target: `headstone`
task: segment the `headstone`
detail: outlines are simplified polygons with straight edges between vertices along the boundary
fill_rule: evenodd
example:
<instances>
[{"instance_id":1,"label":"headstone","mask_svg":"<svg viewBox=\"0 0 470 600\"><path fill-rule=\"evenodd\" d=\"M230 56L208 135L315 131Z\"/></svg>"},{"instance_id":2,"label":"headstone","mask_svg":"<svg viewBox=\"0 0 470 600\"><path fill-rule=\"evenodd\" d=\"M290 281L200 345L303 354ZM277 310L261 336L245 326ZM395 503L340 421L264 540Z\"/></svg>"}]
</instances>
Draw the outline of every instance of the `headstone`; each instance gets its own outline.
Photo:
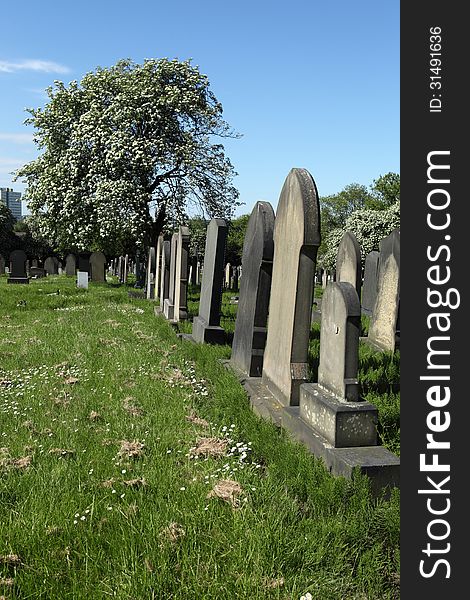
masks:
<instances>
[{"instance_id":1,"label":"headstone","mask_svg":"<svg viewBox=\"0 0 470 600\"><path fill-rule=\"evenodd\" d=\"M168 298L164 302L163 308L164 316L169 320L174 320L174 304L175 290L176 268L176 255L178 239L178 233L173 233L171 240L170 258L169 281L169 285Z\"/></svg>"},{"instance_id":2,"label":"headstone","mask_svg":"<svg viewBox=\"0 0 470 600\"><path fill-rule=\"evenodd\" d=\"M4 275L5 273L5 260L3 256L3 255L0 254L0 275Z\"/></svg>"},{"instance_id":3,"label":"headstone","mask_svg":"<svg viewBox=\"0 0 470 600\"><path fill-rule=\"evenodd\" d=\"M87 271L79 271L81 270L77 271L77 287L80 288L88 289L88 281L89 275Z\"/></svg>"},{"instance_id":4,"label":"headstone","mask_svg":"<svg viewBox=\"0 0 470 600\"><path fill-rule=\"evenodd\" d=\"M382 351L394 351L397 344L397 324L399 316L400 290L400 230L395 230L381 242L380 247L378 289L373 311L370 322L367 341Z\"/></svg>"},{"instance_id":5,"label":"headstone","mask_svg":"<svg viewBox=\"0 0 470 600\"><path fill-rule=\"evenodd\" d=\"M372 251L366 255L365 259L364 278L362 290L362 312L370 317L372 313L375 301L377 295L378 277L379 255L379 251Z\"/></svg>"},{"instance_id":6,"label":"headstone","mask_svg":"<svg viewBox=\"0 0 470 600\"><path fill-rule=\"evenodd\" d=\"M55 257L50 256L45 259L44 266L44 270L46 271L47 275L54 275L58 274L58 265L59 263L57 258Z\"/></svg>"},{"instance_id":7,"label":"headstone","mask_svg":"<svg viewBox=\"0 0 470 600\"><path fill-rule=\"evenodd\" d=\"M126 284L127 284L128 275L129 265L129 257L127 253L124 258L123 265L123 283Z\"/></svg>"},{"instance_id":8,"label":"headstone","mask_svg":"<svg viewBox=\"0 0 470 600\"><path fill-rule=\"evenodd\" d=\"M162 257L161 274L160 297L160 305L162 312L165 301L168 297L169 292L170 272L170 262L171 246L170 241L166 240L163 243Z\"/></svg>"},{"instance_id":9,"label":"headstone","mask_svg":"<svg viewBox=\"0 0 470 600\"><path fill-rule=\"evenodd\" d=\"M10 261L9 276L6 283L29 284L29 278L27 277L26 266L27 257L26 253L22 250L14 250L10 255Z\"/></svg>"},{"instance_id":10,"label":"headstone","mask_svg":"<svg viewBox=\"0 0 470 600\"><path fill-rule=\"evenodd\" d=\"M239 282L238 281L238 267L234 266L232 269L231 287L233 291L238 291Z\"/></svg>"},{"instance_id":11,"label":"headstone","mask_svg":"<svg viewBox=\"0 0 470 600\"><path fill-rule=\"evenodd\" d=\"M37 267L39 266L39 262L38 259L32 259L31 263L31 267Z\"/></svg>"},{"instance_id":12,"label":"headstone","mask_svg":"<svg viewBox=\"0 0 470 600\"><path fill-rule=\"evenodd\" d=\"M323 297L320 339L320 360L318 374L318 383L300 385L300 417L319 435L334 447L340 448L364 446L375 446L377 442L377 410L373 405L359 400L358 367L360 320L360 303L355 287L349 282L333 282L328 284Z\"/></svg>"},{"instance_id":13,"label":"headstone","mask_svg":"<svg viewBox=\"0 0 470 600\"><path fill-rule=\"evenodd\" d=\"M196 285L199 285L201 280L201 262L199 261L197 261L196 276Z\"/></svg>"},{"instance_id":14,"label":"headstone","mask_svg":"<svg viewBox=\"0 0 470 600\"><path fill-rule=\"evenodd\" d=\"M227 263L225 267L224 287L227 288L229 288L231 283L231 267L230 263Z\"/></svg>"},{"instance_id":15,"label":"headstone","mask_svg":"<svg viewBox=\"0 0 470 600\"><path fill-rule=\"evenodd\" d=\"M197 257L192 255L191 260L190 281L193 286L197 285L197 268L198 270L197 261Z\"/></svg>"},{"instance_id":16,"label":"headstone","mask_svg":"<svg viewBox=\"0 0 470 600\"><path fill-rule=\"evenodd\" d=\"M234 336L232 346L231 363L243 372L252 377L260 377L262 373L264 351L266 343L269 300L271 288L272 266L274 247L273 235L275 218L273 208L268 202L258 201L253 209L248 222L244 241L242 262L244 275L241 280Z\"/></svg>"},{"instance_id":17,"label":"headstone","mask_svg":"<svg viewBox=\"0 0 470 600\"><path fill-rule=\"evenodd\" d=\"M204 263L198 316L193 320L192 337L198 343L225 343L225 332L220 326L220 313L222 297L222 286L224 271L224 258L227 233L227 226L225 220L213 218L209 223L207 229L204 259Z\"/></svg>"},{"instance_id":18,"label":"headstone","mask_svg":"<svg viewBox=\"0 0 470 600\"><path fill-rule=\"evenodd\" d=\"M346 231L342 237L337 251L336 268L336 281L341 282L350 282L355 288L360 299L361 296L362 275L361 260L361 252L359 244L356 238L352 232Z\"/></svg>"},{"instance_id":19,"label":"headstone","mask_svg":"<svg viewBox=\"0 0 470 600\"><path fill-rule=\"evenodd\" d=\"M322 283L322 288L325 289L327 285L328 281L328 273L325 269L322 274L321 285Z\"/></svg>"},{"instance_id":20,"label":"headstone","mask_svg":"<svg viewBox=\"0 0 470 600\"><path fill-rule=\"evenodd\" d=\"M155 247L150 247L148 255L146 277L146 298L150 300L150 299L154 298L155 288L155 271L156 255L156 251Z\"/></svg>"},{"instance_id":21,"label":"headstone","mask_svg":"<svg viewBox=\"0 0 470 600\"><path fill-rule=\"evenodd\" d=\"M308 380L308 347L313 297L315 265L317 252L320 242L320 211L318 194L314 180L306 169L291 169L286 179L280 195L274 229L274 250L272 284L269 308L269 322L263 368L262 382L278 401L283 405L299 405L299 385Z\"/></svg>"},{"instance_id":22,"label":"headstone","mask_svg":"<svg viewBox=\"0 0 470 600\"><path fill-rule=\"evenodd\" d=\"M75 276L76 272L76 266L77 268L76 261L76 257L75 255L70 253L66 257L66 275L69 276Z\"/></svg>"},{"instance_id":23,"label":"headstone","mask_svg":"<svg viewBox=\"0 0 470 600\"><path fill-rule=\"evenodd\" d=\"M105 273L106 267L106 256L101 252L93 252L90 256L89 260L91 275L91 281L101 283L106 283L106 277Z\"/></svg>"},{"instance_id":24,"label":"headstone","mask_svg":"<svg viewBox=\"0 0 470 600\"><path fill-rule=\"evenodd\" d=\"M160 235L157 240L156 248L155 271L154 288L155 286L154 295L154 299L159 299L160 292L161 272L162 255L163 249L163 244L164 240L163 235Z\"/></svg>"},{"instance_id":25,"label":"headstone","mask_svg":"<svg viewBox=\"0 0 470 600\"><path fill-rule=\"evenodd\" d=\"M78 256L78 269L79 271L89 273L90 271L90 265L89 261L90 253L80 253Z\"/></svg>"},{"instance_id":26,"label":"headstone","mask_svg":"<svg viewBox=\"0 0 470 600\"><path fill-rule=\"evenodd\" d=\"M188 295L188 271L189 253L190 231L188 227L184 226L179 226L177 237L176 260L175 293L174 291L174 321L177 322L188 318L187 293Z\"/></svg>"}]
</instances>

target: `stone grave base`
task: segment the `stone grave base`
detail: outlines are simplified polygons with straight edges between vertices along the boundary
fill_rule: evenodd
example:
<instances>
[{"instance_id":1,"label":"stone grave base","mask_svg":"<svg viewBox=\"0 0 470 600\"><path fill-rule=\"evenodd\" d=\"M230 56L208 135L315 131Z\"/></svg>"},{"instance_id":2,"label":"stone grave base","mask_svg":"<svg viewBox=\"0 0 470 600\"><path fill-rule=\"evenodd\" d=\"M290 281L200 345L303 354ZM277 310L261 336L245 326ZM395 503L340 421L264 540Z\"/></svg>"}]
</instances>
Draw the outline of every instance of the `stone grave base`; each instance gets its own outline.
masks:
<instances>
[{"instance_id":1,"label":"stone grave base","mask_svg":"<svg viewBox=\"0 0 470 600\"><path fill-rule=\"evenodd\" d=\"M171 303L170 300L166 299L164 301L163 312L166 319L170 321L174 319L174 304Z\"/></svg>"},{"instance_id":2,"label":"stone grave base","mask_svg":"<svg viewBox=\"0 0 470 600\"><path fill-rule=\"evenodd\" d=\"M29 277L8 277L7 279L7 283L10 284L29 284Z\"/></svg>"},{"instance_id":3,"label":"stone grave base","mask_svg":"<svg viewBox=\"0 0 470 600\"><path fill-rule=\"evenodd\" d=\"M322 459L327 468L333 475L345 477L351 479L356 472L366 475L370 478L372 495L379 496L384 492L388 494L385 488L399 487L400 469L400 459L394 454L382 446L368 446L336 448L325 439L314 431L300 416L300 406L282 406L262 383L261 378L249 377L234 368L230 361L224 360L223 364L236 375L248 394L253 411L263 418L270 421L276 426L285 428L292 436L296 440L304 443L312 454Z\"/></svg>"},{"instance_id":4,"label":"stone grave base","mask_svg":"<svg viewBox=\"0 0 470 600\"><path fill-rule=\"evenodd\" d=\"M198 343L225 344L226 340L225 330L219 326L210 326L202 317L198 316L193 320L191 337Z\"/></svg>"}]
</instances>

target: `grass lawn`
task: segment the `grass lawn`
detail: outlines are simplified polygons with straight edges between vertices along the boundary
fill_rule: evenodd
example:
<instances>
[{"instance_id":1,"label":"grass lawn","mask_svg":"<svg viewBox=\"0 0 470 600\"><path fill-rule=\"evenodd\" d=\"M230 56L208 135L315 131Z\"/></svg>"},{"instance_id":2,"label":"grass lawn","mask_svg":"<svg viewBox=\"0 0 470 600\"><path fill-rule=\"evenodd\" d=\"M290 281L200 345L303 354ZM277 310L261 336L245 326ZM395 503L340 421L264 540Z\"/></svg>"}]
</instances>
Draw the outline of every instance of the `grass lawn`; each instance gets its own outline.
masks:
<instances>
[{"instance_id":1,"label":"grass lawn","mask_svg":"<svg viewBox=\"0 0 470 600\"><path fill-rule=\"evenodd\" d=\"M91 284L88 290L77 289L73 278L59 276L31 281L29 285L6 285L6 277L0 277L0 599L192 599L272 599L297 600L309 591L315 600L399 599L399 492L394 492L390 499L371 499L366 478L350 481L330 476L319 461L283 432L254 416L242 387L217 359L230 357L230 347L199 346L178 339L172 326L154 315L154 303L128 296L129 287L117 284ZM361 347L361 385L368 399L379 405L381 440L393 450L399 452L398 359L375 354ZM222 325L232 331L237 306L224 302ZM312 373L318 358L319 329L313 326L310 345ZM197 294L193 290L188 307L197 313Z\"/></svg>"}]
</instances>

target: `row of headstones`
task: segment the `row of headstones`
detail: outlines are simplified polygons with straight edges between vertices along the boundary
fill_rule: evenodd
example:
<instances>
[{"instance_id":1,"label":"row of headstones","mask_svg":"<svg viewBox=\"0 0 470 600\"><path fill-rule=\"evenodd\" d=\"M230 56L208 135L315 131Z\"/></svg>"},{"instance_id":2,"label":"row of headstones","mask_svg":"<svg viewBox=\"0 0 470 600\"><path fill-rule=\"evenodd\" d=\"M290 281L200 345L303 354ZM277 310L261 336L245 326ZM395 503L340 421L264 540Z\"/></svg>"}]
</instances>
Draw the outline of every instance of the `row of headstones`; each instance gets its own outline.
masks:
<instances>
[{"instance_id":1,"label":"row of headstones","mask_svg":"<svg viewBox=\"0 0 470 600\"><path fill-rule=\"evenodd\" d=\"M117 277L118 277L120 283L127 283L129 273L136 274L136 262L126 254L117 257L111 260L109 266L109 273Z\"/></svg>"},{"instance_id":2,"label":"row of headstones","mask_svg":"<svg viewBox=\"0 0 470 600\"><path fill-rule=\"evenodd\" d=\"M228 262L225 267L224 274L224 279L223 283L225 288L235 291L238 291L241 277L242 273L242 266L232 266Z\"/></svg>"},{"instance_id":3,"label":"row of headstones","mask_svg":"<svg viewBox=\"0 0 470 600\"><path fill-rule=\"evenodd\" d=\"M40 268L38 259L33 259L29 263L26 253L22 250L17 249L10 253L9 260L9 274L8 283L29 283L30 277L41 277L47 275L54 275L63 273L63 265L56 256L50 256L45 259L43 267ZM78 258L73 254L68 254L65 260L65 274L71 276L75 276L77 272L87 273L87 279L89 274L92 281L97 282L106 282L105 275L106 258L104 254L100 252L94 252L89 255L79 255ZM5 273L5 260L0 254L0 275Z\"/></svg>"},{"instance_id":4,"label":"row of headstones","mask_svg":"<svg viewBox=\"0 0 470 600\"><path fill-rule=\"evenodd\" d=\"M282 189L276 217L271 204L257 201L250 217L244 243L242 264L243 272L230 362L246 381L259 379L260 398L270 395L285 409L298 408L298 417L311 432L312 438L324 440L316 445L326 454L333 448L377 447L377 409L359 397L358 366L361 307L360 302L360 254L357 243L347 234L338 250L337 281L328 283L323 297L320 342L320 360L317 383L308 383L308 351L316 256L320 241L319 200L314 180L305 169L292 169ZM224 220L214 219L208 224L199 312L193 323L191 337L196 342L224 343L226 334L220 326L220 313L224 264L224 252L227 229ZM395 232L382 242L376 300L369 335L381 350L389 342L383 334L386 329L394 340L399 293L399 234ZM378 454L396 468L398 459L383 448L370 451L376 460ZM330 462L338 465L343 459L335 455Z\"/></svg>"}]
</instances>

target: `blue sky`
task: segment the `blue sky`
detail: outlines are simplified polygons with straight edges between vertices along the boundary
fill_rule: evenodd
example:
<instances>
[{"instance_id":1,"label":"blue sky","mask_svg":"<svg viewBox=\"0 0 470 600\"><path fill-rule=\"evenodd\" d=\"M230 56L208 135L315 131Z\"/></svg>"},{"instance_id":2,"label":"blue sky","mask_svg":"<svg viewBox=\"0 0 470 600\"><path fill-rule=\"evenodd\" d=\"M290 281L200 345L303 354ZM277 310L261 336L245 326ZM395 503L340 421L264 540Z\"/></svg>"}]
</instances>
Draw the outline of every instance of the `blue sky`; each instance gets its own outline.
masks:
<instances>
[{"instance_id":1,"label":"blue sky","mask_svg":"<svg viewBox=\"0 0 470 600\"><path fill-rule=\"evenodd\" d=\"M13 182L9 172L38 155L32 140L32 129L23 125L26 107L41 107L45 100L44 89L56 79L69 83L100 66L110 66L123 57L139 63L145 59L165 57L192 60L209 79L213 91L224 107L224 118L243 138L225 142L226 150L238 174L234 182L245 205L238 209L237 214L249 213L257 200L267 200L276 208L283 181L292 167L308 168L316 182L320 196L338 192L347 184L355 182L370 185L377 177L390 171L399 172L399 0L284 1L279 3L252 0L235 2L135 0L131 2L100 0L70 3L48 0L41 1L4 2L0 40L0 184L22 192L25 186Z\"/></svg>"}]
</instances>

